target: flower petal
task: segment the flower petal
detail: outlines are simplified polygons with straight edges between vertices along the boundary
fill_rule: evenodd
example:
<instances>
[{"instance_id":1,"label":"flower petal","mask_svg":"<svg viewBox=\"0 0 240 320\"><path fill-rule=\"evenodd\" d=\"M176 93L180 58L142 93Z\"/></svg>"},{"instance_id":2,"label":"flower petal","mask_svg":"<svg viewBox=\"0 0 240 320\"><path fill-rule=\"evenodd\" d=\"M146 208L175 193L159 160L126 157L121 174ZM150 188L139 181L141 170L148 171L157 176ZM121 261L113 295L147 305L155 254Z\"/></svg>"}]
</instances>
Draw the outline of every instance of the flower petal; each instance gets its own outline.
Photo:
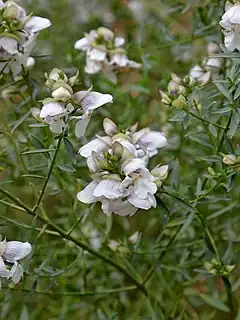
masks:
<instances>
[{"instance_id":1,"label":"flower petal","mask_svg":"<svg viewBox=\"0 0 240 320\"><path fill-rule=\"evenodd\" d=\"M80 149L78 153L82 156L86 158L90 156L91 156L93 151L98 152L98 153L105 149L108 145L102 140L98 139L94 139L82 147Z\"/></svg>"},{"instance_id":2,"label":"flower petal","mask_svg":"<svg viewBox=\"0 0 240 320\"><path fill-rule=\"evenodd\" d=\"M76 123L75 128L75 134L77 138L81 138L84 135L88 125L90 118L91 117L86 117L82 119L81 119Z\"/></svg>"},{"instance_id":3,"label":"flower petal","mask_svg":"<svg viewBox=\"0 0 240 320\"><path fill-rule=\"evenodd\" d=\"M50 126L49 127L52 132L58 134L60 134L66 129L67 125L62 119L54 119L50 122Z\"/></svg>"},{"instance_id":4,"label":"flower petal","mask_svg":"<svg viewBox=\"0 0 240 320\"><path fill-rule=\"evenodd\" d=\"M89 42L87 38L85 37L79 40L75 43L74 47L76 50L87 51L89 48Z\"/></svg>"},{"instance_id":5,"label":"flower petal","mask_svg":"<svg viewBox=\"0 0 240 320\"><path fill-rule=\"evenodd\" d=\"M123 37L116 37L114 40L114 46L116 47L120 47L124 44L125 40Z\"/></svg>"},{"instance_id":6,"label":"flower petal","mask_svg":"<svg viewBox=\"0 0 240 320\"><path fill-rule=\"evenodd\" d=\"M123 194L120 190L121 181L116 180L112 179L105 179L101 181L100 181L93 193L95 197L102 197L102 196L108 199L115 199L120 197L124 195Z\"/></svg>"},{"instance_id":7,"label":"flower petal","mask_svg":"<svg viewBox=\"0 0 240 320\"><path fill-rule=\"evenodd\" d=\"M40 117L44 119L45 118L50 116L51 117L58 115L60 115L64 113L65 111L64 104L55 102L51 102L49 103L44 105L40 113Z\"/></svg>"},{"instance_id":8,"label":"flower petal","mask_svg":"<svg viewBox=\"0 0 240 320\"><path fill-rule=\"evenodd\" d=\"M12 268L11 271L11 275L13 283L15 284L19 283L23 275L23 270L22 266L18 263L15 263Z\"/></svg>"},{"instance_id":9,"label":"flower petal","mask_svg":"<svg viewBox=\"0 0 240 320\"><path fill-rule=\"evenodd\" d=\"M133 172L140 169L146 169L146 167L144 161L141 159L132 159L132 160L124 162L122 166L122 170L126 176Z\"/></svg>"},{"instance_id":10,"label":"flower petal","mask_svg":"<svg viewBox=\"0 0 240 320\"><path fill-rule=\"evenodd\" d=\"M18 44L17 40L9 37L1 37L0 40L0 48L2 48L7 52L11 54L17 54L18 52Z\"/></svg>"},{"instance_id":11,"label":"flower petal","mask_svg":"<svg viewBox=\"0 0 240 320\"><path fill-rule=\"evenodd\" d=\"M25 28L29 31L33 33L34 33L49 27L51 26L51 22L48 19L36 16L34 16L27 20L27 21L24 27Z\"/></svg>"},{"instance_id":12,"label":"flower petal","mask_svg":"<svg viewBox=\"0 0 240 320\"><path fill-rule=\"evenodd\" d=\"M30 243L26 242L25 243L17 241L11 241L6 243L6 248L3 254L3 258L8 261L12 263L13 263L29 255L32 250L32 247Z\"/></svg>"},{"instance_id":13,"label":"flower petal","mask_svg":"<svg viewBox=\"0 0 240 320\"><path fill-rule=\"evenodd\" d=\"M91 183L86 186L84 190L80 191L77 195L78 200L81 202L88 204L95 203L97 200L93 193L99 182L93 181Z\"/></svg>"},{"instance_id":14,"label":"flower petal","mask_svg":"<svg viewBox=\"0 0 240 320\"><path fill-rule=\"evenodd\" d=\"M95 109L107 103L108 103L112 102L113 98L110 94L103 94L98 92L80 91L78 92L76 92L73 96L74 99L81 103L82 107L85 112Z\"/></svg>"}]
</instances>

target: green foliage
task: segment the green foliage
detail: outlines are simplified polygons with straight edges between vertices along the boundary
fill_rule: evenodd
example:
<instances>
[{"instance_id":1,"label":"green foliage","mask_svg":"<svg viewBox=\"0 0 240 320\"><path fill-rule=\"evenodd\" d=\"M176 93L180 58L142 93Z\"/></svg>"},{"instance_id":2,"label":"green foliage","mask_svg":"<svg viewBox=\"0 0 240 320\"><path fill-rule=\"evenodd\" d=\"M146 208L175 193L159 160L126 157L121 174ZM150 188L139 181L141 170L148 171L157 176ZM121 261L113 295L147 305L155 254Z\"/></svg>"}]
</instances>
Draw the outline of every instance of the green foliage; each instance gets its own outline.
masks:
<instances>
[{"instance_id":1,"label":"green foliage","mask_svg":"<svg viewBox=\"0 0 240 320\"><path fill-rule=\"evenodd\" d=\"M32 254L23 260L24 278L17 286L3 280L0 295L0 319L16 320L54 319L125 320L145 319L182 320L240 320L239 293L240 288L239 275L240 250L239 243L240 206L239 197L239 160L230 165L223 161L224 155L240 156L240 109L239 52L232 53L222 52L211 55L222 59L221 69L204 85L190 85L186 76L184 84L188 91L183 104L174 104L167 106L162 102L158 90L166 91L173 72L184 78L195 64L200 64L206 55L208 42L222 43L222 35L219 25L224 6L224 1L143 0L134 2L142 5L142 9L129 10L128 1L111 0L107 1L63 0L33 0L28 3L28 11L50 19L53 25L39 35L35 50L36 64L32 71L23 72L22 79L14 79L1 72L0 167L0 205L1 209L0 234L8 240L29 241L33 246ZM151 169L157 164L168 163L170 170L166 182L157 192L157 207L146 211L141 209L133 217L105 216L98 203L89 205L79 202L76 195L91 179L85 159L78 154L78 149L95 136L103 134L102 122L105 117L112 119L123 130L138 122L139 128L150 127L154 130L166 133L169 145L161 150L150 162ZM80 84L76 86L88 88L94 84L94 90L112 95L114 103L95 110L84 137L78 140L72 130L60 135L54 135L45 123L40 123L31 116L31 107L41 107L41 101L48 96L44 81L44 74L56 67L72 75L79 69ZM84 73L85 60L84 54L74 50L74 43L92 29L105 26L126 37L129 57L143 64L140 70L124 70L117 74L118 82L114 84L102 74L90 75ZM140 236L133 244L128 238L138 230ZM118 243L115 251L108 245L113 239ZM10 87L14 89L6 97L6 90Z\"/></svg>"}]
</instances>

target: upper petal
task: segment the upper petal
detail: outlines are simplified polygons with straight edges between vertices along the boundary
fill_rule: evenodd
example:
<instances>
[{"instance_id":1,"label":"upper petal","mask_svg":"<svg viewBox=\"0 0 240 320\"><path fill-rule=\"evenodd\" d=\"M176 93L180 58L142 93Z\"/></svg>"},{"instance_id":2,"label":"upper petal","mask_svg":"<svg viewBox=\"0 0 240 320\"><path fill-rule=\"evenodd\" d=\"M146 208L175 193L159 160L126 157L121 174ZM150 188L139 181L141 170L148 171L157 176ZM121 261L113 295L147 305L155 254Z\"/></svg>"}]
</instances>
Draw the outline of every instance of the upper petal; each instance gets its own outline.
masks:
<instances>
[{"instance_id":1,"label":"upper petal","mask_svg":"<svg viewBox=\"0 0 240 320\"><path fill-rule=\"evenodd\" d=\"M124 162L122 166L122 170L126 176L133 172L140 169L144 169L147 167L142 159L132 159L132 160Z\"/></svg>"},{"instance_id":2,"label":"upper petal","mask_svg":"<svg viewBox=\"0 0 240 320\"><path fill-rule=\"evenodd\" d=\"M78 153L82 156L86 158L90 156L92 156L91 155L93 151L98 152L100 152L105 149L108 145L102 140L98 139L94 139L82 147L80 149Z\"/></svg>"},{"instance_id":3,"label":"upper petal","mask_svg":"<svg viewBox=\"0 0 240 320\"><path fill-rule=\"evenodd\" d=\"M14 263L15 262L27 256L31 252L32 248L31 244L27 242L23 243L24 242L15 241L11 241L6 243L6 248L3 254L3 258L10 262Z\"/></svg>"},{"instance_id":4,"label":"upper petal","mask_svg":"<svg viewBox=\"0 0 240 320\"><path fill-rule=\"evenodd\" d=\"M2 48L7 52L11 54L17 54L18 52L18 44L17 40L9 37L1 37L0 40L0 48Z\"/></svg>"},{"instance_id":5,"label":"upper petal","mask_svg":"<svg viewBox=\"0 0 240 320\"><path fill-rule=\"evenodd\" d=\"M27 20L27 22L25 24L24 28L28 30L30 32L34 33L49 27L51 24L50 20L48 20L48 19L36 16L34 16Z\"/></svg>"},{"instance_id":6,"label":"upper petal","mask_svg":"<svg viewBox=\"0 0 240 320\"><path fill-rule=\"evenodd\" d=\"M121 197L123 194L120 190L121 181L116 180L112 179L103 179L103 180L99 182L98 186L96 188L93 193L95 197L105 197L108 199L115 199Z\"/></svg>"},{"instance_id":7,"label":"upper petal","mask_svg":"<svg viewBox=\"0 0 240 320\"><path fill-rule=\"evenodd\" d=\"M99 182L93 181L91 183L86 186L84 190L80 191L77 195L78 200L84 203L88 204L95 203L97 200L93 193Z\"/></svg>"},{"instance_id":8,"label":"upper petal","mask_svg":"<svg viewBox=\"0 0 240 320\"><path fill-rule=\"evenodd\" d=\"M41 110L40 115L41 118L45 118L49 116L54 116L62 114L65 112L64 104L55 102L51 102L49 103L44 105Z\"/></svg>"},{"instance_id":9,"label":"upper petal","mask_svg":"<svg viewBox=\"0 0 240 320\"><path fill-rule=\"evenodd\" d=\"M75 49L85 51L89 49L89 42L87 38L85 37L81 39L76 42L74 46Z\"/></svg>"},{"instance_id":10,"label":"upper petal","mask_svg":"<svg viewBox=\"0 0 240 320\"><path fill-rule=\"evenodd\" d=\"M103 94L98 92L90 91L79 91L74 94L73 97L75 99L79 102L80 102L84 111L87 112L87 111L95 109L107 103L112 102L113 98L110 94Z\"/></svg>"},{"instance_id":11,"label":"upper petal","mask_svg":"<svg viewBox=\"0 0 240 320\"><path fill-rule=\"evenodd\" d=\"M119 47L123 45L125 41L126 40L122 37L116 37L114 40L114 45L115 47Z\"/></svg>"}]
</instances>

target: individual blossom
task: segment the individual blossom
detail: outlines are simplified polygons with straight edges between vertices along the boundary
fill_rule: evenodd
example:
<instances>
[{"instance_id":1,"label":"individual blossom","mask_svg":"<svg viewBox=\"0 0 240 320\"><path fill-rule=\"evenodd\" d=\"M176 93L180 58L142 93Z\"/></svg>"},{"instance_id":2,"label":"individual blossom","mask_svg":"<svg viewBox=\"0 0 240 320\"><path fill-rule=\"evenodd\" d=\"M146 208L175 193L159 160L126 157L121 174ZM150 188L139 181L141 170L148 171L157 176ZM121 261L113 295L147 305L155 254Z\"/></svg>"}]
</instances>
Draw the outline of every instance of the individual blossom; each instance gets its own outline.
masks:
<instances>
[{"instance_id":1,"label":"individual blossom","mask_svg":"<svg viewBox=\"0 0 240 320\"><path fill-rule=\"evenodd\" d=\"M80 155L87 158L87 162L89 169L94 171L95 163L92 158L92 152L96 152L100 155L112 148L113 143L116 148L116 152L120 148L119 152L122 152L122 158L127 159L130 157L136 157L144 159L146 161L158 153L158 149L165 147L167 144L167 140L164 134L160 132L153 131L149 128L145 128L137 131L137 124L121 132L113 121L105 117L103 124L104 129L106 136L101 136L97 135L96 138L85 145L79 150Z\"/></svg>"},{"instance_id":2,"label":"individual blossom","mask_svg":"<svg viewBox=\"0 0 240 320\"><path fill-rule=\"evenodd\" d=\"M197 84L198 86L202 86L206 84L209 80L211 75L211 72L209 71L206 72L201 66L197 65L196 65L190 69L189 74L190 84L192 85Z\"/></svg>"},{"instance_id":3,"label":"individual blossom","mask_svg":"<svg viewBox=\"0 0 240 320\"><path fill-rule=\"evenodd\" d=\"M208 42L207 49L208 57L205 57L202 64L205 70L210 71L211 71L212 74L219 72L220 69L222 65L222 59L217 57L212 57L212 55L214 55L218 53L219 51L219 47L216 43L210 42L209 44Z\"/></svg>"},{"instance_id":4,"label":"individual blossom","mask_svg":"<svg viewBox=\"0 0 240 320\"><path fill-rule=\"evenodd\" d=\"M4 2L0 0L0 17L1 21L0 32L0 67L3 72L7 72L11 71L14 75L18 74L21 70L22 66L24 67L30 63L28 59L31 52L34 46L38 33L42 30L49 27L51 23L48 19L39 17L37 16L27 15L25 10L16 3L14 1L10 0L4 3Z\"/></svg>"},{"instance_id":5,"label":"individual blossom","mask_svg":"<svg viewBox=\"0 0 240 320\"><path fill-rule=\"evenodd\" d=\"M101 27L95 30L91 30L88 34L85 34L85 37L79 40L75 44L75 49L86 52L86 61L85 72L89 74L95 74L101 72L103 72L111 78L113 71L122 68L140 68L141 64L128 59L127 52L123 47L125 40L123 37L119 37L115 35L112 31L103 27Z\"/></svg>"},{"instance_id":6,"label":"individual blossom","mask_svg":"<svg viewBox=\"0 0 240 320\"><path fill-rule=\"evenodd\" d=\"M49 75L46 74L47 82L46 80L46 85L49 89L51 93L51 97L47 98L42 101L43 106L40 111L35 108L32 109L32 113L36 118L41 119L48 124L51 131L59 134L67 129L69 121L76 120L75 129L75 133L78 138L82 137L87 127L92 111L97 108L107 103L112 102L112 96L108 94L104 94L90 90L91 88L89 90L75 91L75 87L78 83L78 73L71 77L67 77L67 74L56 68L51 71Z\"/></svg>"},{"instance_id":7,"label":"individual blossom","mask_svg":"<svg viewBox=\"0 0 240 320\"><path fill-rule=\"evenodd\" d=\"M240 2L233 4L228 1L227 1L225 5L225 12L222 17L221 21L219 22L220 26L224 29L222 31L224 35L224 44L227 50L231 52L233 52L236 48L239 52L240 48Z\"/></svg>"},{"instance_id":8,"label":"individual blossom","mask_svg":"<svg viewBox=\"0 0 240 320\"><path fill-rule=\"evenodd\" d=\"M7 242L6 240L0 242L0 278L4 278L11 279L16 284L20 281L23 275L23 271L22 267L18 261L22 259L31 253L32 247L28 242L11 241Z\"/></svg>"},{"instance_id":9,"label":"individual blossom","mask_svg":"<svg viewBox=\"0 0 240 320\"><path fill-rule=\"evenodd\" d=\"M135 214L138 209L148 210L152 207L156 207L156 200L154 195L157 191L157 182L160 178L160 174L154 176L147 167L146 157L151 157L160 146L166 145L166 138L159 133L161 140L161 144L157 132L152 132L149 130L136 131L136 126L120 133L117 127L110 119L104 119L104 130L107 135L102 137L98 136L79 150L80 155L87 158L87 164L93 180L83 191L79 192L77 196L79 201L89 204L97 202L101 202L103 212L108 215L114 213L123 216Z\"/></svg>"}]
</instances>

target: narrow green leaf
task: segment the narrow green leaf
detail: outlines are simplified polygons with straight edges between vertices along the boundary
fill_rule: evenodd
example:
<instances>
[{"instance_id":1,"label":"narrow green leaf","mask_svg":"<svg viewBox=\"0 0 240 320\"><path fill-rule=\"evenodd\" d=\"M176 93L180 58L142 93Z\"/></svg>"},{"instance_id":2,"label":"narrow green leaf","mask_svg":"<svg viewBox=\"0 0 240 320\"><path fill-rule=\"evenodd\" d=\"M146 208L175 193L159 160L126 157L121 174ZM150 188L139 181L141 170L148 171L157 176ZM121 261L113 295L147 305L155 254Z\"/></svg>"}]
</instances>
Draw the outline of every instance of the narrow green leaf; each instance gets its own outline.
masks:
<instances>
[{"instance_id":1,"label":"narrow green leaf","mask_svg":"<svg viewBox=\"0 0 240 320\"><path fill-rule=\"evenodd\" d=\"M11 135L25 120L26 119L27 119L31 113L31 111L29 111L25 114L19 119L15 122L13 127L11 131Z\"/></svg>"},{"instance_id":2,"label":"narrow green leaf","mask_svg":"<svg viewBox=\"0 0 240 320\"><path fill-rule=\"evenodd\" d=\"M232 98L227 87L227 84L226 84L222 82L214 81L216 82L214 82L218 89L227 99L231 101L232 99Z\"/></svg>"},{"instance_id":3,"label":"narrow green leaf","mask_svg":"<svg viewBox=\"0 0 240 320\"><path fill-rule=\"evenodd\" d=\"M229 308L220 300L218 299L205 294L201 294L199 295L205 303L214 308L224 312L230 312Z\"/></svg>"},{"instance_id":4,"label":"narrow green leaf","mask_svg":"<svg viewBox=\"0 0 240 320\"><path fill-rule=\"evenodd\" d=\"M27 151L22 153L22 155L38 154L41 153L39 154L43 153L47 153L55 151L55 149L39 149L37 150L33 150Z\"/></svg>"},{"instance_id":5,"label":"narrow green leaf","mask_svg":"<svg viewBox=\"0 0 240 320\"><path fill-rule=\"evenodd\" d=\"M60 170L65 172L72 173L76 171L75 168L72 167L68 165L63 165L57 164L57 166Z\"/></svg>"}]
</instances>

